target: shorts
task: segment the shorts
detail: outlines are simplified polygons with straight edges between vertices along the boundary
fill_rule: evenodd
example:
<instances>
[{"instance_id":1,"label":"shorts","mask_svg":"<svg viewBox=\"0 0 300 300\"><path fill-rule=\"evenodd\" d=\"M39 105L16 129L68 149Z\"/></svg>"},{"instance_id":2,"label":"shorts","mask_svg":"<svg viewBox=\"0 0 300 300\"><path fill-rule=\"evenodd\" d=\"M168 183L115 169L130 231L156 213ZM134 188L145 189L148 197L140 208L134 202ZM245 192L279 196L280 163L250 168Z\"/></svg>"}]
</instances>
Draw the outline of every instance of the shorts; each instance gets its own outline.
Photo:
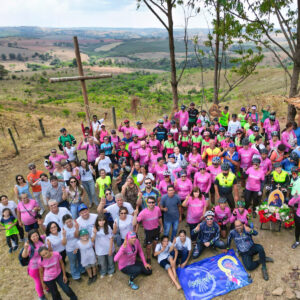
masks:
<instances>
[{"instance_id":1,"label":"shorts","mask_svg":"<svg viewBox=\"0 0 300 300\"><path fill-rule=\"evenodd\" d=\"M85 270L92 268L92 267L96 267L98 265L96 264L89 264L83 268L87 269Z\"/></svg>"},{"instance_id":2,"label":"shorts","mask_svg":"<svg viewBox=\"0 0 300 300\"><path fill-rule=\"evenodd\" d=\"M169 259L171 255L169 255L169 257L165 259L164 259L161 261L160 261L159 265L160 263L160 266L166 270L168 270L171 266L169 260Z\"/></svg>"},{"instance_id":3,"label":"shorts","mask_svg":"<svg viewBox=\"0 0 300 300\"><path fill-rule=\"evenodd\" d=\"M39 227L38 223L36 221L35 223L28 225L24 225L26 233L27 232L28 232L32 229L38 229Z\"/></svg>"},{"instance_id":4,"label":"shorts","mask_svg":"<svg viewBox=\"0 0 300 300\"><path fill-rule=\"evenodd\" d=\"M153 243L153 241L157 241L159 240L160 232L160 227L157 228L152 230L145 230L145 241L147 245L149 245Z\"/></svg>"}]
</instances>

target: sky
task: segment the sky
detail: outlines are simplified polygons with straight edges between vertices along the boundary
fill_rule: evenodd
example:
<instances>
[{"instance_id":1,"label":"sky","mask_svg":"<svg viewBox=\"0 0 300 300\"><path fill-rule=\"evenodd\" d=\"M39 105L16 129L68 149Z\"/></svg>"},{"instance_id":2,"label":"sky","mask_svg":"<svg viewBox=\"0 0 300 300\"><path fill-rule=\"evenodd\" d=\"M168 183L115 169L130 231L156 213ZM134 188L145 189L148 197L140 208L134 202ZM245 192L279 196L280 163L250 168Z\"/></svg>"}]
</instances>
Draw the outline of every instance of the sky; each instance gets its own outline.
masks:
<instances>
[{"instance_id":1,"label":"sky","mask_svg":"<svg viewBox=\"0 0 300 300\"><path fill-rule=\"evenodd\" d=\"M0 0L3 4L0 10L0 26L29 26L52 27L113 27L118 28L122 27L143 28L161 28L162 26L152 13L143 5L138 11L136 8L136 0ZM182 8L178 7L174 12L174 23L176 28L184 28L184 20ZM189 27L200 28L207 27L207 22L202 14L192 19Z\"/></svg>"}]
</instances>

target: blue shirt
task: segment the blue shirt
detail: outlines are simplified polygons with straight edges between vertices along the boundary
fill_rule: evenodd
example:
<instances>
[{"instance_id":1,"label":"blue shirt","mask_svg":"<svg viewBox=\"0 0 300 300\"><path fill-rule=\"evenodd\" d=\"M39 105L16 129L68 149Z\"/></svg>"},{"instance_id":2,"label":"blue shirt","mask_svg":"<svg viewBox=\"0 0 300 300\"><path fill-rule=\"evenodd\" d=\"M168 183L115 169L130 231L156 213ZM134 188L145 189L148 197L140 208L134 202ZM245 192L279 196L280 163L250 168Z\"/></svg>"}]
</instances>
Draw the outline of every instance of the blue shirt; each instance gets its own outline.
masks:
<instances>
[{"instance_id":1,"label":"blue shirt","mask_svg":"<svg viewBox=\"0 0 300 300\"><path fill-rule=\"evenodd\" d=\"M149 194L147 191L146 193L146 189L144 189L141 191L142 195L142 209L149 207L147 205L147 198L150 196L154 197L156 202L156 206L158 203L158 198L161 196L159 190L153 187L152 188Z\"/></svg>"},{"instance_id":2,"label":"blue shirt","mask_svg":"<svg viewBox=\"0 0 300 300\"><path fill-rule=\"evenodd\" d=\"M215 222L214 221L211 227L207 225L206 221L203 221L200 225L200 230L198 234L198 238L197 240L201 243L203 243L210 242L212 246L220 237L220 230L219 225Z\"/></svg>"},{"instance_id":3,"label":"blue shirt","mask_svg":"<svg viewBox=\"0 0 300 300\"><path fill-rule=\"evenodd\" d=\"M100 147L100 149L105 151L105 155L111 155L112 153L113 147L113 143L107 143L109 144L102 143Z\"/></svg>"},{"instance_id":4,"label":"blue shirt","mask_svg":"<svg viewBox=\"0 0 300 300\"><path fill-rule=\"evenodd\" d=\"M232 230L231 230L229 235L228 238L227 246L229 249L231 242L232 238L233 239L239 252L244 253L248 252L250 249L254 244L252 237L252 235L256 235L259 233L258 232L252 229L250 232L246 232L244 228L243 232L241 234L239 233L234 229Z\"/></svg>"},{"instance_id":5,"label":"blue shirt","mask_svg":"<svg viewBox=\"0 0 300 300\"><path fill-rule=\"evenodd\" d=\"M281 163L281 166L282 164L284 170L288 172L289 174L291 173L291 169L296 166L297 166L296 164L292 162L289 158L284 159Z\"/></svg>"},{"instance_id":6,"label":"blue shirt","mask_svg":"<svg viewBox=\"0 0 300 300\"><path fill-rule=\"evenodd\" d=\"M300 146L300 127L299 127L293 131L295 132L297 139L297 145Z\"/></svg>"},{"instance_id":7,"label":"blue shirt","mask_svg":"<svg viewBox=\"0 0 300 300\"><path fill-rule=\"evenodd\" d=\"M225 158L228 156L230 156L228 151L227 151L223 153L222 157L224 157L224 163L227 162L230 166L232 172L234 173L236 172L236 168L230 161ZM234 153L231 159L234 161L238 161L237 162L239 161L239 156L238 152L234 152Z\"/></svg>"},{"instance_id":8,"label":"blue shirt","mask_svg":"<svg viewBox=\"0 0 300 300\"><path fill-rule=\"evenodd\" d=\"M179 210L178 205L182 204L181 203L180 197L176 194L171 198L167 194L162 197L160 204L162 207L166 207L168 208L167 212L164 212L164 222L172 222L179 221Z\"/></svg>"}]
</instances>

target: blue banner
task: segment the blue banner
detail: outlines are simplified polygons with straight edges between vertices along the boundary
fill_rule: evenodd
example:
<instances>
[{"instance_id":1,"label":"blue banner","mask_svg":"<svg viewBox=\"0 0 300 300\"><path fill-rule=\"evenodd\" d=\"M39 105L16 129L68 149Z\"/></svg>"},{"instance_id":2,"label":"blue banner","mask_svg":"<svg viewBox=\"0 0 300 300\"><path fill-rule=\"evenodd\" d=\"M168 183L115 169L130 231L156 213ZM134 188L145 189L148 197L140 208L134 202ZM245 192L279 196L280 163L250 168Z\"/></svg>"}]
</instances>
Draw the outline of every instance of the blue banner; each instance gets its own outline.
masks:
<instances>
[{"instance_id":1,"label":"blue banner","mask_svg":"<svg viewBox=\"0 0 300 300\"><path fill-rule=\"evenodd\" d=\"M228 252L201 260L185 267L177 269L178 278L184 292L187 300L202 300L211 299L217 296L223 295L231 291L245 286L251 283L251 279L248 279L248 275L243 266L236 256L234 250L230 249Z\"/></svg>"}]
</instances>

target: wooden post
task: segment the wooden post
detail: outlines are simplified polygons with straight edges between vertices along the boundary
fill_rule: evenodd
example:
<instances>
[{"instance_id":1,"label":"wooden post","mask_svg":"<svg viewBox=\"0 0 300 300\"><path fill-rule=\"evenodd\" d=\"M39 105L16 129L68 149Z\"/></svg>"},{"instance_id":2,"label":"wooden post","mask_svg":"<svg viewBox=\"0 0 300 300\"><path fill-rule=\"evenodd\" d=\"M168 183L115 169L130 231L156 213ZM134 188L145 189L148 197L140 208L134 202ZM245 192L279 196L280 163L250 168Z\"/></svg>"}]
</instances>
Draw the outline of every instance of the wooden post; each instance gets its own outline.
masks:
<instances>
[{"instance_id":1,"label":"wooden post","mask_svg":"<svg viewBox=\"0 0 300 300\"><path fill-rule=\"evenodd\" d=\"M13 126L17 134L18 138L20 138L19 134L17 130L16 125L17 124L13 123Z\"/></svg>"},{"instance_id":2,"label":"wooden post","mask_svg":"<svg viewBox=\"0 0 300 300\"><path fill-rule=\"evenodd\" d=\"M85 109L86 113L86 120L88 124L89 127L90 123L90 114L88 98L85 82L85 80L80 80L81 85L82 89L82 93L84 98ZM82 64L81 59L79 46L77 36L74 36L73 38L75 50L76 59L78 68L78 71L80 76L84 76Z\"/></svg>"},{"instance_id":3,"label":"wooden post","mask_svg":"<svg viewBox=\"0 0 300 300\"><path fill-rule=\"evenodd\" d=\"M19 155L19 152L15 141L11 130L12 129L8 128L8 131L14 145L16 151L16 155Z\"/></svg>"},{"instance_id":4,"label":"wooden post","mask_svg":"<svg viewBox=\"0 0 300 300\"><path fill-rule=\"evenodd\" d=\"M40 118L38 119L40 127L43 137L45 137L46 136L44 127L42 122L42 118Z\"/></svg>"},{"instance_id":5,"label":"wooden post","mask_svg":"<svg viewBox=\"0 0 300 300\"><path fill-rule=\"evenodd\" d=\"M117 129L117 125L116 116L115 108L116 107L112 106L112 111L113 123L114 129Z\"/></svg>"}]
</instances>

